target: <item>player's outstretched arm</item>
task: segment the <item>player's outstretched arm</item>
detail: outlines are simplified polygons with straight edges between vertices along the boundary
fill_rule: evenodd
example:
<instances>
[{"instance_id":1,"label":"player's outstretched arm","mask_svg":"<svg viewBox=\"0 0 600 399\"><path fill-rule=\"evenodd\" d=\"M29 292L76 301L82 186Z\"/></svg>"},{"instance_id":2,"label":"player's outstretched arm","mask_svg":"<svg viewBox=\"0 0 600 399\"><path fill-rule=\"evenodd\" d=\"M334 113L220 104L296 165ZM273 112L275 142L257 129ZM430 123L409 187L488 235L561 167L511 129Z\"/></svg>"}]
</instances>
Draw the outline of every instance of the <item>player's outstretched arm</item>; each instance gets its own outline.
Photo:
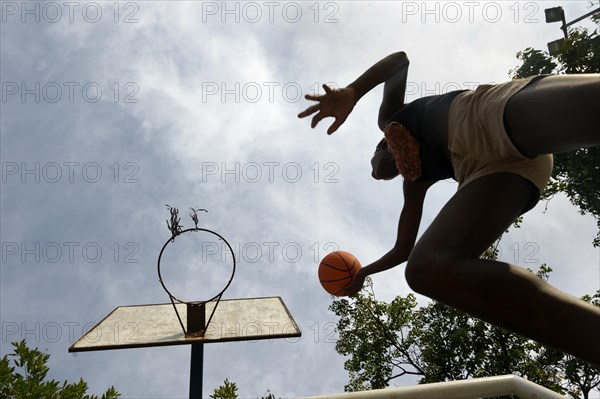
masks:
<instances>
[{"instance_id":1,"label":"player's outstretched arm","mask_svg":"<svg viewBox=\"0 0 600 399\"><path fill-rule=\"evenodd\" d=\"M378 125L383 132L387 122L392 115L401 108L404 102L409 63L408 55L401 51L390 55L379 61L348 86L355 89L357 96L357 101L368 92L381 83L385 83L382 102L380 106L378 118Z\"/></svg>"},{"instance_id":2,"label":"player's outstretched arm","mask_svg":"<svg viewBox=\"0 0 600 399\"><path fill-rule=\"evenodd\" d=\"M353 109L358 100L378 85L385 82L383 101L379 111L378 124L383 132L385 122L403 105L406 86L406 81L409 62L407 55L403 52L396 52L382 59L372 66L347 87L339 89L333 89L326 85L322 85L325 90L325 95L306 95L305 99L318 102L297 115L301 118L317 113L313 116L311 124L313 128L325 117L334 117L335 121L328 130L328 134L335 132L345 121Z\"/></svg>"}]
</instances>

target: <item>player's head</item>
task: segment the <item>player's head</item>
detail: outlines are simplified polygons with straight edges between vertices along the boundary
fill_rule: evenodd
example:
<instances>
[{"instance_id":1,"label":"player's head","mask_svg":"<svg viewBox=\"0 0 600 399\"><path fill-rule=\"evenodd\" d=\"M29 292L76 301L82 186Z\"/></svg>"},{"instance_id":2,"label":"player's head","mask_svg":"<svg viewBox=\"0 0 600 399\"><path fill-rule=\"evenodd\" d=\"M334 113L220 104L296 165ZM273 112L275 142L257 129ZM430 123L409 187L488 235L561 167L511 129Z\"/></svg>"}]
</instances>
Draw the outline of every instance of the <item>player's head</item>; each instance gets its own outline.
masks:
<instances>
[{"instance_id":1,"label":"player's head","mask_svg":"<svg viewBox=\"0 0 600 399\"><path fill-rule=\"evenodd\" d=\"M386 139L384 137L378 144L371 160L372 170L372 177L378 180L390 180L398 176L399 174L394 157L389 151Z\"/></svg>"}]
</instances>

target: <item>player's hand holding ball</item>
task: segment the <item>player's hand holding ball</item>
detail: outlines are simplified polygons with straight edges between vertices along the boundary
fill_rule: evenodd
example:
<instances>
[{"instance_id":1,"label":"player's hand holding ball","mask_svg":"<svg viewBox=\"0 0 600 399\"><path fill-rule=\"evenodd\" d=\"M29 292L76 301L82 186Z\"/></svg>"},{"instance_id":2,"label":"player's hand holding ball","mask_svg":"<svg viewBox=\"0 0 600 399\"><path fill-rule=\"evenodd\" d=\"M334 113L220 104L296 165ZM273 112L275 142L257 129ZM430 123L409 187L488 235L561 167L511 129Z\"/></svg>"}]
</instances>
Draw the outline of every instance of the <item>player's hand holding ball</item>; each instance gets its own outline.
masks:
<instances>
[{"instance_id":1,"label":"player's hand holding ball","mask_svg":"<svg viewBox=\"0 0 600 399\"><path fill-rule=\"evenodd\" d=\"M342 296L353 296L359 293L363 287L365 280L367 276L364 272L364 268L360 268L353 277L351 282L342 292Z\"/></svg>"},{"instance_id":2,"label":"player's hand holding ball","mask_svg":"<svg viewBox=\"0 0 600 399\"><path fill-rule=\"evenodd\" d=\"M366 277L357 258L353 255L344 251L335 251L324 257L319 266L318 273L320 282L325 290L329 293L336 296L350 296L359 292L362 288Z\"/></svg>"}]
</instances>

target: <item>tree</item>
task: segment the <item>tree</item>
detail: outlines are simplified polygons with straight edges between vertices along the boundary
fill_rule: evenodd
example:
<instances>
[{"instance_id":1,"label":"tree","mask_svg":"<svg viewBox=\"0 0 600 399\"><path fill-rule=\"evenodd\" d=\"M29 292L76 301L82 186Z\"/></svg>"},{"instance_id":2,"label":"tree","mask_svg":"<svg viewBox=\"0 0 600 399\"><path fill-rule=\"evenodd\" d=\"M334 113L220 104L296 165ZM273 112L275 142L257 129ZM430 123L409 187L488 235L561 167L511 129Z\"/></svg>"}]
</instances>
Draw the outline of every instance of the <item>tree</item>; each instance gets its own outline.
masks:
<instances>
[{"instance_id":1,"label":"tree","mask_svg":"<svg viewBox=\"0 0 600 399\"><path fill-rule=\"evenodd\" d=\"M120 395L112 386L100 397L86 394L88 387L86 382L81 379L76 383L69 383L65 381L61 384L56 380L45 381L49 370L47 366L49 355L43 353L37 349L30 349L24 340L12 343L14 350L12 354L4 356L0 362L0 397L13 399L30 398L59 399L117 399ZM12 358L14 366L13 368L8 357Z\"/></svg>"},{"instance_id":2,"label":"tree","mask_svg":"<svg viewBox=\"0 0 600 399\"><path fill-rule=\"evenodd\" d=\"M223 385L219 386L219 387L214 389L214 393L209 398L216 399L235 399L238 397L237 390L238 389L236 383L232 383L226 378L224 381Z\"/></svg>"},{"instance_id":3,"label":"tree","mask_svg":"<svg viewBox=\"0 0 600 399\"><path fill-rule=\"evenodd\" d=\"M330 308L340 318L336 329L339 335L335 350L342 355L350 357L345 361L345 368L349 373L350 380L344 389L348 391L357 391L384 388L403 376L412 375L421 377L418 383L426 383L509 374L519 375L530 381L562 393L567 393L574 398L589 398L590 392L600 386L600 369L576 358L470 316L460 311L435 301L424 307L418 308L415 295L398 296L389 304L376 299L370 279L366 280L365 288L354 298L334 298ZM494 260L498 259L501 237L483 254L481 258ZM552 269L543 263L536 274L547 282ZM600 307L600 290L593 295L586 295L582 299ZM514 227L520 229L523 218L515 220Z\"/></svg>"},{"instance_id":4,"label":"tree","mask_svg":"<svg viewBox=\"0 0 600 399\"><path fill-rule=\"evenodd\" d=\"M584 399L589 398L589 394L593 389L597 389L600 385L600 370L570 355L566 355L561 361L560 367L565 373L565 390L573 397L577 397L580 393ZM590 303L600 307L600 289L594 296L584 296L583 299Z\"/></svg>"},{"instance_id":5,"label":"tree","mask_svg":"<svg viewBox=\"0 0 600 399\"><path fill-rule=\"evenodd\" d=\"M595 147L568 153L555 155L552 179L542 197L547 200L560 192L565 193L571 202L579 208L581 214L592 214L597 220L598 232L593 241L594 247L600 247L600 147ZM534 75L545 74L563 74L600 73L600 43L599 28L591 33L585 28L569 29L568 39L564 41L562 48L556 56L551 56L544 52L532 48L528 48L518 53L517 58L522 62L520 66L509 72L513 78L523 78ZM600 12L591 17L600 26Z\"/></svg>"},{"instance_id":6,"label":"tree","mask_svg":"<svg viewBox=\"0 0 600 399\"><path fill-rule=\"evenodd\" d=\"M238 397L237 390L237 386L235 382L231 382L226 378L223 384L217 388L215 388L213 393L209 398L216 399L237 399ZM261 399L276 399L274 395L267 390L267 395L262 397Z\"/></svg>"},{"instance_id":7,"label":"tree","mask_svg":"<svg viewBox=\"0 0 600 399\"><path fill-rule=\"evenodd\" d=\"M533 382L562 393L568 393L574 398L588 398L591 391L600 385L600 369L560 352L518 335L471 317L464 313L435 301L424 307L418 308L414 295L398 296L390 304L376 300L371 283L367 282L366 287L353 299L343 298L334 300L329 308L340 318L337 325L338 338L336 349L339 354L350 357L345 361L345 369L349 372L350 382L344 387L348 392L388 387L394 380L407 375L421 376L419 383L426 383L509 374L519 375ZM540 278L547 279L551 269L544 264L537 273ZM600 307L600 291L593 296L583 298Z\"/></svg>"}]
</instances>

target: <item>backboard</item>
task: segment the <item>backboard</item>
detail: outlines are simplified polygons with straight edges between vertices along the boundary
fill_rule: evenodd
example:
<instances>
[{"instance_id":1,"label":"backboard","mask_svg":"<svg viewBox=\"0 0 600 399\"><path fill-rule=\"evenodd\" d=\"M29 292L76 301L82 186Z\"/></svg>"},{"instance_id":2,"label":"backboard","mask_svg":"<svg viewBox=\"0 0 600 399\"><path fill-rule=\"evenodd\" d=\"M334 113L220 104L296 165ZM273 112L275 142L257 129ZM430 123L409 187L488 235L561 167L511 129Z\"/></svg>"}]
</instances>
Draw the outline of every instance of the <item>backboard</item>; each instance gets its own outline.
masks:
<instances>
[{"instance_id":1,"label":"backboard","mask_svg":"<svg viewBox=\"0 0 600 399\"><path fill-rule=\"evenodd\" d=\"M186 337L177 318L172 303L148 305L122 306L116 308L111 313L85 334L69 348L69 352L75 352L132 348L248 340L258 340L300 337L301 331L280 297L267 297L230 300L221 300L203 337ZM187 319L187 309L185 304L175 304L184 324ZM215 305L215 302L207 302L206 307L207 320Z\"/></svg>"}]
</instances>

